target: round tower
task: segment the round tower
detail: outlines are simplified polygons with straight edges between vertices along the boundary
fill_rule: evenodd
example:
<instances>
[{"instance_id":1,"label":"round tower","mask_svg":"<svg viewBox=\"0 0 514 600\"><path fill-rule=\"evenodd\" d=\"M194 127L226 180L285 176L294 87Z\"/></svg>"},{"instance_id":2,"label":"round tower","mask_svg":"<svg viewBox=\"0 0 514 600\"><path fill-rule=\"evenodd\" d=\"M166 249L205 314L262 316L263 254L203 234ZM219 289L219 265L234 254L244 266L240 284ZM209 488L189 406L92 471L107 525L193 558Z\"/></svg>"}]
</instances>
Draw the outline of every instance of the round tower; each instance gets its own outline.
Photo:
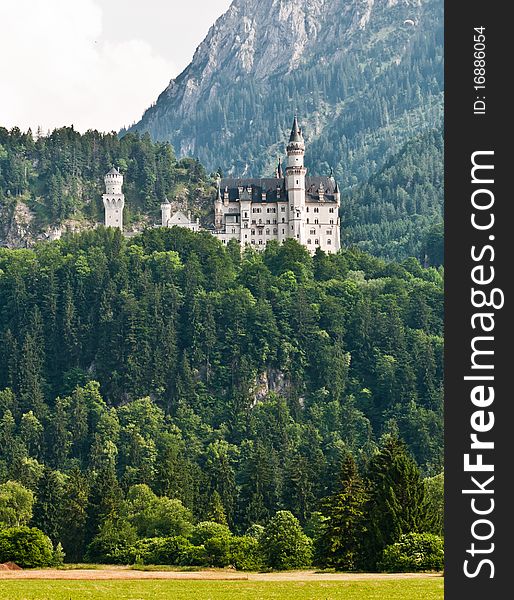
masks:
<instances>
[{"instance_id":1,"label":"round tower","mask_svg":"<svg viewBox=\"0 0 514 600\"><path fill-rule=\"evenodd\" d=\"M168 227L171 217L171 204L167 198L165 198L165 199L161 205L162 225L162 227Z\"/></svg>"},{"instance_id":2,"label":"round tower","mask_svg":"<svg viewBox=\"0 0 514 600\"><path fill-rule=\"evenodd\" d=\"M305 243L304 213L305 209L305 180L307 171L304 165L305 145L302 131L299 126L297 116L294 119L287 150L286 187L289 203L289 226L288 237L292 237L302 244Z\"/></svg>"},{"instance_id":3,"label":"round tower","mask_svg":"<svg viewBox=\"0 0 514 600\"><path fill-rule=\"evenodd\" d=\"M218 179L217 184L217 192L215 201L214 212L215 217L214 221L215 231L221 231L223 227L223 207L221 193L220 183L220 179Z\"/></svg>"},{"instance_id":4,"label":"round tower","mask_svg":"<svg viewBox=\"0 0 514 600\"><path fill-rule=\"evenodd\" d=\"M106 192L103 196L103 201L105 212L105 226L118 228L123 231L123 212L125 200L122 190L123 182L123 175L114 167L104 177Z\"/></svg>"}]
</instances>

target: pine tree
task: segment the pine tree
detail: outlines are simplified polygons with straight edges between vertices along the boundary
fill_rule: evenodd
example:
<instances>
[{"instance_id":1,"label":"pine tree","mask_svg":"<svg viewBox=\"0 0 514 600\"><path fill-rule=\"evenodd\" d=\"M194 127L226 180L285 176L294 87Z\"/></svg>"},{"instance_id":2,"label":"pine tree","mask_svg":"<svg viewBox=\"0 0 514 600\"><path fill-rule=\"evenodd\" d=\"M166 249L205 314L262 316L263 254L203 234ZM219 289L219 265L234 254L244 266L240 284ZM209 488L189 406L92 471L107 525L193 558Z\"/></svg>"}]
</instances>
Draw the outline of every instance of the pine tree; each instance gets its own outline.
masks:
<instances>
[{"instance_id":1,"label":"pine tree","mask_svg":"<svg viewBox=\"0 0 514 600\"><path fill-rule=\"evenodd\" d=\"M321 533L316 542L316 562L321 565L343 570L352 570L359 567L361 560L362 542L365 529L365 509L367 498L365 485L359 474L353 457L349 455L343 460L338 491L324 500L322 504L322 513L325 519L321 527Z\"/></svg>"},{"instance_id":2,"label":"pine tree","mask_svg":"<svg viewBox=\"0 0 514 600\"><path fill-rule=\"evenodd\" d=\"M429 529L429 514L424 485L419 469L402 442L395 436L387 435L380 450L370 461L367 471L367 475L370 497L367 507L366 524L367 531L364 540L364 557L366 568L375 569L382 552L385 547L398 541L401 535L413 532L421 533Z\"/></svg>"}]
</instances>

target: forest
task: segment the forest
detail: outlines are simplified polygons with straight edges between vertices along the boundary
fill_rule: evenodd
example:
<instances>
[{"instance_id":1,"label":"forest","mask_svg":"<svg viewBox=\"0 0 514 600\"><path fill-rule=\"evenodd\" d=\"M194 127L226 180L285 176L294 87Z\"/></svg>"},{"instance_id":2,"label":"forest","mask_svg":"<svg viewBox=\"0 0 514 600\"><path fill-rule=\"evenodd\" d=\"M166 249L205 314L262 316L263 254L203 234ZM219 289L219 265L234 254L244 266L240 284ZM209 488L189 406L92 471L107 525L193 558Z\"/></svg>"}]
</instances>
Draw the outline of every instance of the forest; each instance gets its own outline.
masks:
<instances>
[{"instance_id":1,"label":"forest","mask_svg":"<svg viewBox=\"0 0 514 600\"><path fill-rule=\"evenodd\" d=\"M165 197L189 209L207 225L212 223L216 173L208 174L200 163L190 158L177 160L171 146L165 142L152 142L147 134L126 134L121 140L114 134L101 134L91 131L81 135L72 128L55 129L50 135L33 135L15 128L10 131L0 128L0 244L4 243L16 203L26 205L35 217L34 234L49 226L56 226L71 219L88 228L103 220L102 194L104 190L103 176L113 163L120 168L124 176L124 191L126 198L125 219L127 228L160 222L160 204ZM342 243L347 246L354 244L359 248L379 257L399 261L413 255L427 265L440 266L443 261L443 139L441 130L430 130L415 137L390 158L384 166L364 183L354 186L342 194Z\"/></svg>"},{"instance_id":2,"label":"forest","mask_svg":"<svg viewBox=\"0 0 514 600\"><path fill-rule=\"evenodd\" d=\"M39 230L47 225L57 226L69 218L94 224L103 220L102 195L105 191L103 177L112 165L118 166L125 178L124 189L127 206L125 212L126 222L139 221L145 216L153 221L160 217L160 204L165 197L181 200L193 210L201 210L206 197L214 193L211 180L197 161L190 158L176 159L173 149L168 143L152 142L148 134L142 136L129 134L120 139L116 133L102 133L91 131L81 134L72 127L63 127L48 133L27 131L23 132L17 127L10 130L0 127L0 232L14 209L16 202L24 202L34 214Z\"/></svg>"},{"instance_id":3,"label":"forest","mask_svg":"<svg viewBox=\"0 0 514 600\"><path fill-rule=\"evenodd\" d=\"M212 235L179 229L148 229L136 237L124 238L119 231L100 228L27 249L0 251L0 562L19 537L43 535L50 561L151 562L174 564L234 565L240 568L289 568L313 563L340 568L396 568L406 548L432 547L434 556L442 554L442 482L443 268L424 267L414 258L391 264L354 248L329 256L318 250L313 257L293 240L268 246L263 253L222 245Z\"/></svg>"}]
</instances>

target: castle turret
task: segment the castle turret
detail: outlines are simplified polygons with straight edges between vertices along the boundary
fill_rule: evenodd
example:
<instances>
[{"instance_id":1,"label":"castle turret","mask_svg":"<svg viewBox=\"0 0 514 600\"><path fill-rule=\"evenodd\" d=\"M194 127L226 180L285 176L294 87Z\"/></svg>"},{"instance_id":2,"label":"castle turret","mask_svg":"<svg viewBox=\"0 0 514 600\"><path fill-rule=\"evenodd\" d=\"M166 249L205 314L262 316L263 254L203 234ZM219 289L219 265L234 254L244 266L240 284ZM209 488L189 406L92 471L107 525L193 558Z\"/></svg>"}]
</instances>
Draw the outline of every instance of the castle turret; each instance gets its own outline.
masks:
<instances>
[{"instance_id":1,"label":"castle turret","mask_svg":"<svg viewBox=\"0 0 514 600\"><path fill-rule=\"evenodd\" d=\"M171 218L171 204L167 198L165 198L161 205L162 227L167 227L169 226L169 222Z\"/></svg>"},{"instance_id":2,"label":"castle turret","mask_svg":"<svg viewBox=\"0 0 514 600\"><path fill-rule=\"evenodd\" d=\"M334 195L337 204L338 209L340 206L340 190L337 182L337 180L335 184Z\"/></svg>"},{"instance_id":3,"label":"castle turret","mask_svg":"<svg viewBox=\"0 0 514 600\"><path fill-rule=\"evenodd\" d=\"M218 178L217 185L217 193L215 201L215 229L219 231L223 228L223 215L222 200L220 184L220 180Z\"/></svg>"},{"instance_id":4,"label":"castle turret","mask_svg":"<svg viewBox=\"0 0 514 600\"><path fill-rule=\"evenodd\" d=\"M114 167L104 177L106 192L103 196L103 202L105 210L105 226L118 228L123 231L123 212L125 201L124 194L122 193L123 179L123 175Z\"/></svg>"},{"instance_id":5,"label":"castle turret","mask_svg":"<svg viewBox=\"0 0 514 600\"><path fill-rule=\"evenodd\" d=\"M295 115L287 149L286 187L289 203L289 221L290 225L289 236L295 238L301 245L305 243L304 227L305 195L305 179L307 171L304 165L305 145L301 128L299 126L297 116Z\"/></svg>"}]
</instances>

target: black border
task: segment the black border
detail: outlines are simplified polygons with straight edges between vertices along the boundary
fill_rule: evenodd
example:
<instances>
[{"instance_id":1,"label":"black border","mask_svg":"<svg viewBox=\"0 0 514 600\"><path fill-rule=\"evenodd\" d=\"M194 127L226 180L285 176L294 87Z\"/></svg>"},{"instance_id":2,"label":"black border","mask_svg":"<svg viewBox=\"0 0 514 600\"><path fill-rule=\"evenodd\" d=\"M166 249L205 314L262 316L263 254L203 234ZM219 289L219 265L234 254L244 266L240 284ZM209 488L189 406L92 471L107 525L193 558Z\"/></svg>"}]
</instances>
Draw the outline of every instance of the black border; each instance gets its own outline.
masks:
<instances>
[{"instance_id":1,"label":"black border","mask_svg":"<svg viewBox=\"0 0 514 600\"><path fill-rule=\"evenodd\" d=\"M510 296L507 291L514 255L510 239L514 237L511 218L514 194L509 185L514 173L508 141L513 134L512 119L514 104L511 95L514 28L508 17L509 2L467 0L467 2L445 2L445 283L445 508L445 596L448 600L503 599L514 597L511 576L514 572L514 553L510 543L513 538L514 491L511 461L514 438L514 399L509 379L510 363L513 328ZM471 314L471 268L477 264L471 260L471 245L484 246L492 233L495 237L495 257L493 263L496 275L494 286L505 290L505 307L495 312L494 348L495 424L492 434L495 449L483 455L494 462L495 511L489 516L495 525L494 552L483 557L493 560L495 571L494 578L489 578L490 568L483 567L476 578L467 578L462 567L472 540L470 528L477 516L472 514L469 497L461 492L470 487L470 473L464 473L464 454L470 451L470 416L475 409L470 401L471 384L462 378L470 372ZM471 184L471 153L482 150L494 150L494 169L495 223L492 231L478 232L471 226L471 194L476 187ZM486 43L486 115L473 115L473 105L477 92L474 88L473 27L485 26Z\"/></svg>"}]
</instances>

